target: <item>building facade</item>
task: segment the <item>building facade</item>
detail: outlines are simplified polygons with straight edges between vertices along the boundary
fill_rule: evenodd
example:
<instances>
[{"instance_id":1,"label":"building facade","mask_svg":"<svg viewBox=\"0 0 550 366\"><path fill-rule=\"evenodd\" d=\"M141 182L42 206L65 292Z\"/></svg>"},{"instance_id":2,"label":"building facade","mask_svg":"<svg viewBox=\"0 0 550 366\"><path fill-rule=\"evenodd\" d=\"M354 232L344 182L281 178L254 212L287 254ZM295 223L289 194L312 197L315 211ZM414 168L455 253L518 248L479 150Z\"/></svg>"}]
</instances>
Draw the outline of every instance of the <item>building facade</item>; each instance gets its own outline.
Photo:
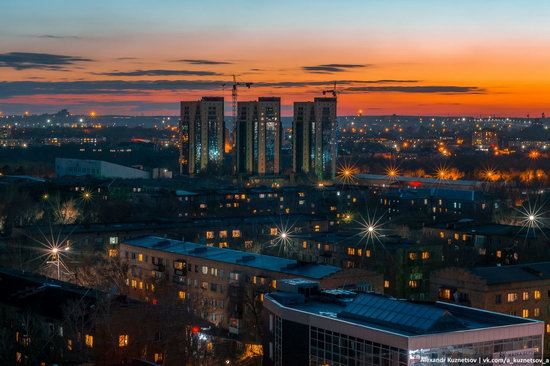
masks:
<instances>
[{"instance_id":1,"label":"building facade","mask_svg":"<svg viewBox=\"0 0 550 366\"><path fill-rule=\"evenodd\" d=\"M63 177L70 176L74 177L83 176L88 176L96 178L110 178L133 179L147 179L151 177L151 173L147 171L99 160L74 159L62 158L56 158L55 163L56 177Z\"/></svg>"},{"instance_id":2,"label":"building facade","mask_svg":"<svg viewBox=\"0 0 550 366\"><path fill-rule=\"evenodd\" d=\"M260 310L264 294L277 288L278 280L285 278L303 278L319 281L324 287L339 287L381 282L381 277L369 271L363 270L344 271L338 267L299 262L300 261L223 248L219 248L150 236L125 241L120 244L120 255L123 260L128 262L130 270L128 276L129 294L133 298L153 303L160 302L160 289L164 286L172 293L176 293L183 300L192 300L199 301L201 310L200 315L215 325L226 329L235 334L241 334L246 327L245 322L256 319L259 313L254 313L251 309Z\"/></svg>"},{"instance_id":3,"label":"building facade","mask_svg":"<svg viewBox=\"0 0 550 366\"><path fill-rule=\"evenodd\" d=\"M294 102L294 109L293 134L293 169L296 174L314 175L319 180L327 180L334 179L336 175L337 149L337 142L336 133L338 128L337 121L337 107L336 98L315 98L313 102Z\"/></svg>"},{"instance_id":4,"label":"building facade","mask_svg":"<svg viewBox=\"0 0 550 366\"><path fill-rule=\"evenodd\" d=\"M204 97L199 101L181 101L180 130L180 173L192 175L202 173L213 172L217 172L221 170L223 166L225 139L224 104L224 97Z\"/></svg>"},{"instance_id":5,"label":"building facade","mask_svg":"<svg viewBox=\"0 0 550 366\"><path fill-rule=\"evenodd\" d=\"M236 132L236 170L237 174L262 175L278 175L280 171L281 138L280 97L260 97L257 101L239 102L238 106Z\"/></svg>"},{"instance_id":6,"label":"building facade","mask_svg":"<svg viewBox=\"0 0 550 366\"><path fill-rule=\"evenodd\" d=\"M545 329L547 336L550 336L550 262L541 262L521 265L486 267L479 267L468 269L453 267L442 269L431 274L430 281L430 291L432 299L503 313L526 318L541 320L546 323ZM550 341L546 340L545 353L550 350Z\"/></svg>"},{"instance_id":7,"label":"building facade","mask_svg":"<svg viewBox=\"0 0 550 366\"><path fill-rule=\"evenodd\" d=\"M419 303L387 297L371 293L358 293L340 290L320 290L317 284L311 281L291 280L280 282L278 291L264 296L264 365L270 366L289 365L330 365L334 366L357 365L445 365L460 364L493 365L492 359L542 358L542 347L544 324L540 321L522 318L440 302L430 303Z\"/></svg>"}]
</instances>

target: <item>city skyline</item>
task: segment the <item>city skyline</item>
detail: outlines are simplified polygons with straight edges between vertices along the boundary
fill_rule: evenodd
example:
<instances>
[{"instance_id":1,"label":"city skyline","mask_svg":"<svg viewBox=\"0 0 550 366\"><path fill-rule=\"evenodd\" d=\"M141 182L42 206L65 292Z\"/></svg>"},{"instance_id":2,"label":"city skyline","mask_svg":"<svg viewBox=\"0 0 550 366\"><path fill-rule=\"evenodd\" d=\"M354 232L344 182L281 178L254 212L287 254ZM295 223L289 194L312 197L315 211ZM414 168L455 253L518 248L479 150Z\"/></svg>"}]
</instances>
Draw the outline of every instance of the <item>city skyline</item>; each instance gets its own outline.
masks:
<instances>
[{"instance_id":1,"label":"city skyline","mask_svg":"<svg viewBox=\"0 0 550 366\"><path fill-rule=\"evenodd\" d=\"M254 101L260 96L281 96L281 115L291 117L294 102L319 97L337 81L339 115L381 115L385 114L541 116L550 99L550 76L545 66L550 60L550 37L544 16L550 9L550 4L540 1L511 1L461 2L460 7L433 1L408 2L404 1L382 2L310 3L303 1L254 4L243 1L229 4L216 2L188 3L166 1L154 5L144 1L99 2L78 4L58 0L46 2L24 1L4 9L4 20L0 27L3 36L0 45L0 111L7 114L54 112L64 107L79 114L94 110L99 114L179 114L179 100L196 100L203 96L223 96L226 100L226 115L230 115L231 90L222 88L236 73L240 80L254 83L251 89L240 92L239 101Z\"/></svg>"}]
</instances>

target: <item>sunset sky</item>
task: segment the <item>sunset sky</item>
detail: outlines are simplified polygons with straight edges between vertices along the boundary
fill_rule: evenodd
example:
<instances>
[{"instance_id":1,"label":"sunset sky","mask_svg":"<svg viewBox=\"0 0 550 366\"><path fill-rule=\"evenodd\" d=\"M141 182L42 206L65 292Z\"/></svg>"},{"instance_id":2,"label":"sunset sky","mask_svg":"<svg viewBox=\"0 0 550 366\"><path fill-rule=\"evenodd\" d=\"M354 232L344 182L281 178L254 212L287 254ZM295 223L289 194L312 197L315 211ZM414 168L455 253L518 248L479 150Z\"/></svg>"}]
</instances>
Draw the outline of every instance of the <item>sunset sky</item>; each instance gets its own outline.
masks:
<instances>
[{"instance_id":1,"label":"sunset sky","mask_svg":"<svg viewBox=\"0 0 550 366\"><path fill-rule=\"evenodd\" d=\"M240 100L272 95L281 96L285 115L291 115L292 101L313 99L338 80L340 115L355 114L360 109L367 115L387 114L537 116L543 112L550 113L550 0L463 0L459 1L423 0L272 1L236 0L229 1L143 0L18 0L4 1L0 9L0 111L6 113L42 113L67 108L74 113L94 110L101 114L178 114L179 100L192 100L204 95L224 95L229 108L230 90L221 86L236 74L240 80L256 83L250 90L242 90Z\"/></svg>"}]
</instances>

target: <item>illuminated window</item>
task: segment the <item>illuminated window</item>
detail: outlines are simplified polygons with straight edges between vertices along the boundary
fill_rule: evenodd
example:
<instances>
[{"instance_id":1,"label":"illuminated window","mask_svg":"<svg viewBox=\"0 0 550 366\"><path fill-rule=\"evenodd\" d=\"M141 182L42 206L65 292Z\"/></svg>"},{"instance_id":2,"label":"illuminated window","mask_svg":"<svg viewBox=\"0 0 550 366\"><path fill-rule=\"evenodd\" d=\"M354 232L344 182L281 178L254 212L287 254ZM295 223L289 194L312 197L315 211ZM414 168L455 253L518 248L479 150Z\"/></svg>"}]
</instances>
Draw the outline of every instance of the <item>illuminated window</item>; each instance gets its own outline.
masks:
<instances>
[{"instance_id":1,"label":"illuminated window","mask_svg":"<svg viewBox=\"0 0 550 366\"><path fill-rule=\"evenodd\" d=\"M202 266L201 269L202 274L206 274L204 275L208 274L208 267L206 266Z\"/></svg>"},{"instance_id":2,"label":"illuminated window","mask_svg":"<svg viewBox=\"0 0 550 366\"><path fill-rule=\"evenodd\" d=\"M128 335L119 335L119 347L124 347L128 346Z\"/></svg>"},{"instance_id":3,"label":"illuminated window","mask_svg":"<svg viewBox=\"0 0 550 366\"><path fill-rule=\"evenodd\" d=\"M371 250L369 249L368 248L365 252L365 256L367 257L371 257Z\"/></svg>"},{"instance_id":4,"label":"illuminated window","mask_svg":"<svg viewBox=\"0 0 550 366\"><path fill-rule=\"evenodd\" d=\"M175 261L173 262L174 268L175 269L179 270L183 270L185 266L184 267L184 262L181 260L177 261Z\"/></svg>"},{"instance_id":5,"label":"illuminated window","mask_svg":"<svg viewBox=\"0 0 550 366\"><path fill-rule=\"evenodd\" d=\"M440 238L444 239L445 238L445 234L442 230L439 234Z\"/></svg>"},{"instance_id":6,"label":"illuminated window","mask_svg":"<svg viewBox=\"0 0 550 366\"><path fill-rule=\"evenodd\" d=\"M355 248L352 247L348 247L347 252L348 255L355 255Z\"/></svg>"},{"instance_id":7,"label":"illuminated window","mask_svg":"<svg viewBox=\"0 0 550 366\"><path fill-rule=\"evenodd\" d=\"M540 315L540 308L534 308L533 311L533 316L535 317L539 317Z\"/></svg>"},{"instance_id":8,"label":"illuminated window","mask_svg":"<svg viewBox=\"0 0 550 366\"><path fill-rule=\"evenodd\" d=\"M143 262L144 257L142 253L139 253L138 256L138 262Z\"/></svg>"},{"instance_id":9,"label":"illuminated window","mask_svg":"<svg viewBox=\"0 0 550 366\"><path fill-rule=\"evenodd\" d=\"M417 288L418 286L418 284L416 280L410 280L409 283L409 287L412 288Z\"/></svg>"},{"instance_id":10,"label":"illuminated window","mask_svg":"<svg viewBox=\"0 0 550 366\"><path fill-rule=\"evenodd\" d=\"M85 345L89 348L93 348L93 336L91 335L86 334L85 337Z\"/></svg>"},{"instance_id":11,"label":"illuminated window","mask_svg":"<svg viewBox=\"0 0 550 366\"><path fill-rule=\"evenodd\" d=\"M119 252L115 249L109 249L108 252L108 256L111 257L117 257L118 253Z\"/></svg>"},{"instance_id":12,"label":"illuminated window","mask_svg":"<svg viewBox=\"0 0 550 366\"><path fill-rule=\"evenodd\" d=\"M272 280L271 283L271 287L275 289L277 288L277 282L276 280Z\"/></svg>"},{"instance_id":13,"label":"illuminated window","mask_svg":"<svg viewBox=\"0 0 550 366\"><path fill-rule=\"evenodd\" d=\"M417 258L417 253L413 252L410 252L408 255L409 259L412 260L416 260Z\"/></svg>"},{"instance_id":14,"label":"illuminated window","mask_svg":"<svg viewBox=\"0 0 550 366\"><path fill-rule=\"evenodd\" d=\"M109 242L111 245L115 245L118 244L118 237L111 237L109 238Z\"/></svg>"},{"instance_id":15,"label":"illuminated window","mask_svg":"<svg viewBox=\"0 0 550 366\"><path fill-rule=\"evenodd\" d=\"M202 203L198 206L202 209L208 208L207 207L207 205L203 203Z\"/></svg>"},{"instance_id":16,"label":"illuminated window","mask_svg":"<svg viewBox=\"0 0 550 366\"><path fill-rule=\"evenodd\" d=\"M270 235L275 236L276 236L278 231L277 228L270 228Z\"/></svg>"},{"instance_id":17,"label":"illuminated window","mask_svg":"<svg viewBox=\"0 0 550 366\"><path fill-rule=\"evenodd\" d=\"M540 300L541 298L541 292L539 290L535 290L534 293L534 299L536 300Z\"/></svg>"},{"instance_id":18,"label":"illuminated window","mask_svg":"<svg viewBox=\"0 0 550 366\"><path fill-rule=\"evenodd\" d=\"M508 293L507 296L507 302L510 303L517 301L518 297L518 294L516 293Z\"/></svg>"},{"instance_id":19,"label":"illuminated window","mask_svg":"<svg viewBox=\"0 0 550 366\"><path fill-rule=\"evenodd\" d=\"M219 248L227 248L228 246L228 242L227 242L223 241L225 242L220 242L219 244Z\"/></svg>"},{"instance_id":20,"label":"illuminated window","mask_svg":"<svg viewBox=\"0 0 550 366\"><path fill-rule=\"evenodd\" d=\"M132 281L131 279L131 284L132 288L137 288L137 281L133 279Z\"/></svg>"},{"instance_id":21,"label":"illuminated window","mask_svg":"<svg viewBox=\"0 0 550 366\"><path fill-rule=\"evenodd\" d=\"M222 238L227 238L227 231L225 230L219 232L219 237Z\"/></svg>"},{"instance_id":22,"label":"illuminated window","mask_svg":"<svg viewBox=\"0 0 550 366\"><path fill-rule=\"evenodd\" d=\"M529 317L529 310L527 309L523 309L522 312L522 317L526 318Z\"/></svg>"},{"instance_id":23,"label":"illuminated window","mask_svg":"<svg viewBox=\"0 0 550 366\"><path fill-rule=\"evenodd\" d=\"M303 241L302 245L303 247L303 249L307 249L308 246L306 241Z\"/></svg>"},{"instance_id":24,"label":"illuminated window","mask_svg":"<svg viewBox=\"0 0 550 366\"><path fill-rule=\"evenodd\" d=\"M425 251L423 252L422 253L422 259L426 260L430 258L430 253L426 251Z\"/></svg>"},{"instance_id":25,"label":"illuminated window","mask_svg":"<svg viewBox=\"0 0 550 366\"><path fill-rule=\"evenodd\" d=\"M503 253L499 250L496 251L496 256L497 258L501 258L502 254Z\"/></svg>"},{"instance_id":26,"label":"illuminated window","mask_svg":"<svg viewBox=\"0 0 550 366\"><path fill-rule=\"evenodd\" d=\"M232 236L233 238L237 238L241 236L241 234L240 230L232 230Z\"/></svg>"},{"instance_id":27,"label":"illuminated window","mask_svg":"<svg viewBox=\"0 0 550 366\"><path fill-rule=\"evenodd\" d=\"M141 281L139 281L139 289L143 289L143 282Z\"/></svg>"},{"instance_id":28,"label":"illuminated window","mask_svg":"<svg viewBox=\"0 0 550 366\"><path fill-rule=\"evenodd\" d=\"M16 363L21 363L22 361L22 356L21 352L16 352Z\"/></svg>"},{"instance_id":29,"label":"illuminated window","mask_svg":"<svg viewBox=\"0 0 550 366\"><path fill-rule=\"evenodd\" d=\"M549 333L550 333L550 323L548 324L546 324L546 332Z\"/></svg>"},{"instance_id":30,"label":"illuminated window","mask_svg":"<svg viewBox=\"0 0 550 366\"><path fill-rule=\"evenodd\" d=\"M154 356L154 362L157 363L162 363L163 361L163 353L155 353Z\"/></svg>"},{"instance_id":31,"label":"illuminated window","mask_svg":"<svg viewBox=\"0 0 550 366\"><path fill-rule=\"evenodd\" d=\"M67 349L70 351L72 351L73 347L73 343L71 339L68 339L67 342Z\"/></svg>"},{"instance_id":32,"label":"illuminated window","mask_svg":"<svg viewBox=\"0 0 550 366\"><path fill-rule=\"evenodd\" d=\"M357 256L361 257L362 255L362 249L358 248L357 251Z\"/></svg>"},{"instance_id":33,"label":"illuminated window","mask_svg":"<svg viewBox=\"0 0 550 366\"><path fill-rule=\"evenodd\" d=\"M455 232L454 237L455 240L459 240L459 235L460 234L456 233Z\"/></svg>"},{"instance_id":34,"label":"illuminated window","mask_svg":"<svg viewBox=\"0 0 550 366\"><path fill-rule=\"evenodd\" d=\"M384 280L384 288L389 288L390 286L390 281L388 280Z\"/></svg>"},{"instance_id":35,"label":"illuminated window","mask_svg":"<svg viewBox=\"0 0 550 366\"><path fill-rule=\"evenodd\" d=\"M209 239L213 239L214 237L214 232L212 231L207 231L206 234L206 238Z\"/></svg>"},{"instance_id":36,"label":"illuminated window","mask_svg":"<svg viewBox=\"0 0 550 366\"><path fill-rule=\"evenodd\" d=\"M319 226L318 224L314 226L314 231L316 232L320 232L320 224Z\"/></svg>"},{"instance_id":37,"label":"illuminated window","mask_svg":"<svg viewBox=\"0 0 550 366\"><path fill-rule=\"evenodd\" d=\"M451 298L451 290L447 288L441 288L439 294L440 299L446 300L450 300Z\"/></svg>"},{"instance_id":38,"label":"illuminated window","mask_svg":"<svg viewBox=\"0 0 550 366\"><path fill-rule=\"evenodd\" d=\"M522 295L522 299L523 301L527 301L529 298L529 293L527 292L523 292Z\"/></svg>"}]
</instances>

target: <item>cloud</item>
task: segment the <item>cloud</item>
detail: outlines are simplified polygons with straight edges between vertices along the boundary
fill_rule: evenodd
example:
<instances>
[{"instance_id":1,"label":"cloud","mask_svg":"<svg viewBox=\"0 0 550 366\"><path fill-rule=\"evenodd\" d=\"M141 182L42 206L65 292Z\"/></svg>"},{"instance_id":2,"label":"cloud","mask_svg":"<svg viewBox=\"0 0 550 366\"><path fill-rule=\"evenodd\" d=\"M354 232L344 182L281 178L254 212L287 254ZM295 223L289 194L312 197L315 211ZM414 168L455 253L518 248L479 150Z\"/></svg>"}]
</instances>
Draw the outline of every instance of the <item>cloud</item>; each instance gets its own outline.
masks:
<instances>
[{"instance_id":1,"label":"cloud","mask_svg":"<svg viewBox=\"0 0 550 366\"><path fill-rule=\"evenodd\" d=\"M70 95L99 94L125 94L142 95L154 91L180 91L184 90L193 91L217 91L221 93L222 84L231 84L231 80L83 80L61 81L28 81L10 81L0 82L0 98L7 98L17 96L66 94ZM277 89L300 88L331 88L334 82L322 81L297 81L263 82L254 82L254 88L270 88ZM418 80L396 80L388 79L386 80L336 80L337 87L343 87L352 91L366 91L367 84L397 83L414 83ZM393 86L381 86L381 88L393 88Z\"/></svg>"},{"instance_id":2,"label":"cloud","mask_svg":"<svg viewBox=\"0 0 550 366\"><path fill-rule=\"evenodd\" d=\"M362 68L367 67L372 65L362 64L345 64L333 63L331 64L325 64L313 66L303 66L302 69L309 72L316 73L330 74L331 73L345 72L351 70L349 69Z\"/></svg>"},{"instance_id":3,"label":"cloud","mask_svg":"<svg viewBox=\"0 0 550 366\"><path fill-rule=\"evenodd\" d=\"M485 94L485 89L473 86L358 86L356 87L350 87L346 89L346 91L359 92L388 92L411 93L421 93L452 94Z\"/></svg>"},{"instance_id":4,"label":"cloud","mask_svg":"<svg viewBox=\"0 0 550 366\"><path fill-rule=\"evenodd\" d=\"M43 35L31 35L30 37L40 38L45 39L79 39L81 38L77 36L73 36L67 35L68 36L58 35L45 34Z\"/></svg>"},{"instance_id":5,"label":"cloud","mask_svg":"<svg viewBox=\"0 0 550 366\"><path fill-rule=\"evenodd\" d=\"M174 60L178 62L183 62L188 64L197 65L221 65L232 64L231 62L223 61L208 60L202 59L183 59L179 60Z\"/></svg>"},{"instance_id":6,"label":"cloud","mask_svg":"<svg viewBox=\"0 0 550 366\"><path fill-rule=\"evenodd\" d=\"M215 72L209 71L180 70L153 69L154 70L146 70L124 71L119 71L100 73L93 73L97 75L114 76L129 76L127 77L135 76L216 76L221 74Z\"/></svg>"},{"instance_id":7,"label":"cloud","mask_svg":"<svg viewBox=\"0 0 550 366\"><path fill-rule=\"evenodd\" d=\"M35 69L54 70L63 70L65 66L73 65L82 62L87 62L92 61L91 59L73 56L60 55L40 53L12 52L0 54L0 67L6 67L13 68L17 70Z\"/></svg>"}]
</instances>

